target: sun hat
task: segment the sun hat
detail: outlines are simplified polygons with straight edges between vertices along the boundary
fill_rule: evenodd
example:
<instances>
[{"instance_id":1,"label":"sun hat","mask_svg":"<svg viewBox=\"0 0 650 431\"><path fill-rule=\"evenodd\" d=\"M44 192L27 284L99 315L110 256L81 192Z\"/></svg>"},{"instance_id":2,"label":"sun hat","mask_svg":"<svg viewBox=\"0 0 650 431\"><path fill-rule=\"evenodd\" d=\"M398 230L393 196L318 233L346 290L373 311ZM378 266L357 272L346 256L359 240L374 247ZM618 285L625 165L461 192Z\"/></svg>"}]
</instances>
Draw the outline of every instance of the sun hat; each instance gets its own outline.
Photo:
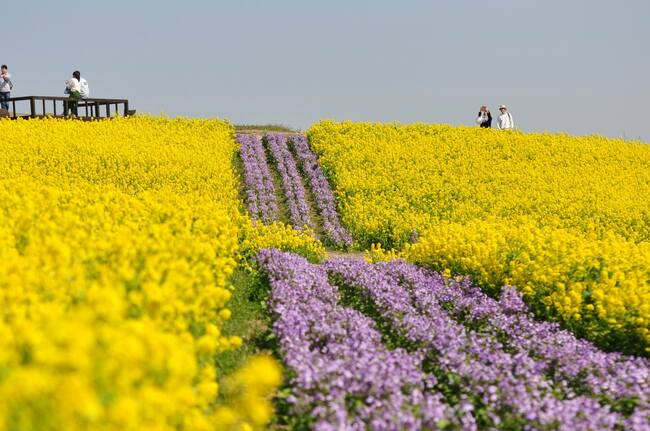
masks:
<instances>
[{"instance_id":1,"label":"sun hat","mask_svg":"<svg viewBox=\"0 0 650 431\"><path fill-rule=\"evenodd\" d=\"M502 104L503 105L500 105L499 109L507 109L507 106Z\"/></svg>"}]
</instances>

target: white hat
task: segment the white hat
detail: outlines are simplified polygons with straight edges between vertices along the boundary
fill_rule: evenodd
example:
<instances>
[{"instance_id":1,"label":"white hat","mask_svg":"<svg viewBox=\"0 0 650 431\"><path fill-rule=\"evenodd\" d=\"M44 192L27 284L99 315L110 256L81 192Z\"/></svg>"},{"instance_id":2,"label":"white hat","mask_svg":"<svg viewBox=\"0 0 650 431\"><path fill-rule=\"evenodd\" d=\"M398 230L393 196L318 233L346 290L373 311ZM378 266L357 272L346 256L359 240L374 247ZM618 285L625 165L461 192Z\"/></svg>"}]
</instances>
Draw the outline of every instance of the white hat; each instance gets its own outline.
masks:
<instances>
[{"instance_id":1,"label":"white hat","mask_svg":"<svg viewBox=\"0 0 650 431\"><path fill-rule=\"evenodd\" d=\"M502 104L503 105L500 105L499 109L507 109L507 106Z\"/></svg>"}]
</instances>

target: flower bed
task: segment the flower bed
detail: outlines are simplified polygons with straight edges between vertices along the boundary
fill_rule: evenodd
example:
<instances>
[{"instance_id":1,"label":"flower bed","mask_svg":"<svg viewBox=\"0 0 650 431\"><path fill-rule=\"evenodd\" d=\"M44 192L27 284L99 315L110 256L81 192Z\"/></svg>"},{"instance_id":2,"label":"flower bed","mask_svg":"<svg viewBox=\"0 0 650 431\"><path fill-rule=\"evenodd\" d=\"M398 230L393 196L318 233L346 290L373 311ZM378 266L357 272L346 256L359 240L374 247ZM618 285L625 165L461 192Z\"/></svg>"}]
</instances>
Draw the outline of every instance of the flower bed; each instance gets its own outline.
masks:
<instances>
[{"instance_id":1,"label":"flower bed","mask_svg":"<svg viewBox=\"0 0 650 431\"><path fill-rule=\"evenodd\" d=\"M240 154L243 164L244 183L248 207L250 213L253 219L259 219L266 223L271 223L278 219L279 213L275 187L272 180L267 162L264 148L260 137L256 135L244 134L237 134L237 141L240 145Z\"/></svg>"},{"instance_id":2,"label":"flower bed","mask_svg":"<svg viewBox=\"0 0 650 431\"><path fill-rule=\"evenodd\" d=\"M352 243L352 238L345 228L341 225L336 206L336 202L328 182L324 175L315 155L309 147L308 141L304 135L292 135L288 139L298 159L301 169L305 174L309 182L315 201L317 207L323 221L323 228L328 240L334 245L340 247L349 247Z\"/></svg>"},{"instance_id":3,"label":"flower bed","mask_svg":"<svg viewBox=\"0 0 650 431\"><path fill-rule=\"evenodd\" d=\"M268 277L271 286L270 307L275 320L274 331L278 339L279 350L291 374L291 395L288 400L291 406L291 416L304 418L303 426L312 426L316 429L372 429L381 430L434 428L448 422L449 410L441 400L440 395L427 390L434 382L430 381L419 368L422 358L418 353L409 353L402 349L388 350L382 343L381 336L371 320L357 311L339 305L339 296L336 289L328 283L326 271L321 267L308 263L304 258L275 250L262 250L257 257L259 265Z\"/></svg>"},{"instance_id":4,"label":"flower bed","mask_svg":"<svg viewBox=\"0 0 650 431\"><path fill-rule=\"evenodd\" d=\"M305 189L295 161L288 147L286 134L269 134L264 137L266 141L276 167L280 175L289 213L290 220L293 226L299 228L308 227L313 228L309 207L307 202Z\"/></svg>"},{"instance_id":5,"label":"flower bed","mask_svg":"<svg viewBox=\"0 0 650 431\"><path fill-rule=\"evenodd\" d=\"M614 429L614 425L623 422L621 415L611 410L609 406L599 404L597 399L578 394L563 379L556 382L548 378L544 364L525 350L514 351L505 347L500 338L455 321L437 297L451 298L447 290L458 289L458 285L447 286L441 277L427 276L417 267L399 262L372 265L359 261L338 260L325 263L329 273L339 277L342 284L353 288L361 309L370 309L376 319L390 324L386 330L403 338L405 343L421 347L427 352L430 370L437 378L440 391L464 396L471 400L481 427L499 426L510 429L527 425L544 429L562 426L568 429ZM468 314L478 311L469 306Z\"/></svg>"}]
</instances>

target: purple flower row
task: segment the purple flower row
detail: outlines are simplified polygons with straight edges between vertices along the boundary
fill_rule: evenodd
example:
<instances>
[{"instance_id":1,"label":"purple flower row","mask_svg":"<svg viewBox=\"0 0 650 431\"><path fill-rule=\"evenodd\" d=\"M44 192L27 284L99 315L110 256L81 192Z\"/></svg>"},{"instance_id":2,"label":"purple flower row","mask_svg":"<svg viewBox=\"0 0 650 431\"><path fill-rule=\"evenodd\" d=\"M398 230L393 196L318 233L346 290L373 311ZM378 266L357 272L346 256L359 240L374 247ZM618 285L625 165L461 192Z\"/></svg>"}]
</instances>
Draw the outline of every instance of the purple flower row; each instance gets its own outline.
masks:
<instances>
[{"instance_id":1,"label":"purple flower row","mask_svg":"<svg viewBox=\"0 0 650 431\"><path fill-rule=\"evenodd\" d=\"M335 260L324 264L330 274L339 278L345 286L353 286L357 294L370 299L374 304L378 319L388 322L392 331L403 336L408 343L420 346L425 350L432 365L434 375L438 376L440 390L447 386L472 399L477 417L482 417L481 426L501 428L515 427L578 430L627 428L625 429L648 429L647 416L635 414L627 418L589 394L583 394L571 386L569 381L561 377L549 377L549 363L525 349L505 345L495 332L473 330L471 324L467 327L452 317L470 315L487 317L482 310L477 312L473 305L456 307L448 303L465 300L464 291L457 285L446 283L444 279L402 262L372 265L359 261ZM517 299L512 291L507 291L501 303L497 304L501 317L514 313L524 314L521 301ZM455 298L448 292L458 290Z\"/></svg>"},{"instance_id":2,"label":"purple flower row","mask_svg":"<svg viewBox=\"0 0 650 431\"><path fill-rule=\"evenodd\" d=\"M277 133L265 135L269 151L279 173L283 190L285 195L291 224L296 228L313 227L304 185L293 154L289 149L289 138L294 148L297 158L312 190L317 208L322 218L326 237L333 245L346 247L352 245L352 239L348 232L342 227L336 209L336 204L328 183L313 153L310 149L305 136L299 135L290 138L285 134ZM257 135L239 134L237 138L241 148L240 152L244 169L244 180L247 204L252 217L269 224L280 217L275 189L270 172L262 139Z\"/></svg>"},{"instance_id":3,"label":"purple flower row","mask_svg":"<svg viewBox=\"0 0 650 431\"><path fill-rule=\"evenodd\" d=\"M309 426L319 430L357 430L434 429L455 422L451 409L443 403L441 396L428 390L437 383L420 370L423 357L418 353L409 353L402 349L389 350L383 345L381 336L372 320L355 310L341 306L338 291L329 283L324 267L310 264L302 257L274 250L263 250L256 256L261 269L268 277L271 288L269 304L275 320L274 329L284 361L291 373L292 394L288 398L294 417L313 418ZM470 422L466 424L456 422L457 427L472 428L470 412L466 415Z\"/></svg>"},{"instance_id":4,"label":"purple flower row","mask_svg":"<svg viewBox=\"0 0 650 431\"><path fill-rule=\"evenodd\" d=\"M253 219L260 219L266 223L270 223L278 219L279 212L275 189L266 159L265 151L260 137L255 135L245 134L238 134L236 138L240 146L240 154L243 162L244 180L247 202L249 211Z\"/></svg>"},{"instance_id":5,"label":"purple flower row","mask_svg":"<svg viewBox=\"0 0 650 431\"><path fill-rule=\"evenodd\" d=\"M568 386L608 404L628 406L632 411L625 423L625 429L650 429L650 361L645 358L625 356L617 352L610 353L601 351L590 342L578 339L569 331L564 330L556 323L535 320L517 290L511 287L503 287L499 301L488 296L479 288L471 284L471 280L445 282L440 275L426 270L418 270L418 277L426 277L430 292L451 315L466 326L477 328L481 333L501 340L506 348L518 354L526 354L535 359L546 375L551 377L556 385ZM409 266L401 261L385 266L392 276L412 284L418 282L409 276L414 273Z\"/></svg>"},{"instance_id":6,"label":"purple flower row","mask_svg":"<svg viewBox=\"0 0 650 431\"><path fill-rule=\"evenodd\" d=\"M307 139L304 135L294 135L289 138L294 149L299 163L308 180L315 199L316 205L323 220L323 226L326 236L335 245L349 247L352 243L352 238L345 228L341 225L337 211L336 203L328 182L324 175L315 155L310 148Z\"/></svg>"},{"instance_id":7,"label":"purple flower row","mask_svg":"<svg viewBox=\"0 0 650 431\"><path fill-rule=\"evenodd\" d=\"M271 154L275 162L280 175L287 202L290 220L293 226L297 228L301 228L305 226L312 227L309 211L309 207L306 199L304 186L293 156L289 150L286 134L269 134L265 136Z\"/></svg>"}]
</instances>

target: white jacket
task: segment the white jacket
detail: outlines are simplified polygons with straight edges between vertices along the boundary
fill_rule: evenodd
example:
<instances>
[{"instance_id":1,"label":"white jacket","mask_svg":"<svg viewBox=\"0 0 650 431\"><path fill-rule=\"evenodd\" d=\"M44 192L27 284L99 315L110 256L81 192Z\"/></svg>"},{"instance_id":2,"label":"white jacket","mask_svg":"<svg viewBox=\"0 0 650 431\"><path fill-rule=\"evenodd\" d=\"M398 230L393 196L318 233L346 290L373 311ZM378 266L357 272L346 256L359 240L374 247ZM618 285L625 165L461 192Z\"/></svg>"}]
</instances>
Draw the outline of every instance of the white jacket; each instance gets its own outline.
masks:
<instances>
[{"instance_id":1,"label":"white jacket","mask_svg":"<svg viewBox=\"0 0 650 431\"><path fill-rule=\"evenodd\" d=\"M89 86L88 83L85 78L82 77L79 82L80 91L79 89L79 91L82 98L88 98L90 94L89 90Z\"/></svg>"},{"instance_id":2,"label":"white jacket","mask_svg":"<svg viewBox=\"0 0 650 431\"><path fill-rule=\"evenodd\" d=\"M508 112L507 112L500 115L499 116L497 122L497 129L502 130L513 129L514 127L514 122L512 118L512 115Z\"/></svg>"},{"instance_id":3,"label":"white jacket","mask_svg":"<svg viewBox=\"0 0 650 431\"><path fill-rule=\"evenodd\" d=\"M12 91L11 90L12 85L11 82L11 76L9 73L5 73L7 74L1 76L0 81L0 92L4 92L3 93Z\"/></svg>"},{"instance_id":4,"label":"white jacket","mask_svg":"<svg viewBox=\"0 0 650 431\"><path fill-rule=\"evenodd\" d=\"M75 78L71 78L65 81L66 88L71 93L75 91L80 93L81 91L80 82Z\"/></svg>"}]
</instances>

